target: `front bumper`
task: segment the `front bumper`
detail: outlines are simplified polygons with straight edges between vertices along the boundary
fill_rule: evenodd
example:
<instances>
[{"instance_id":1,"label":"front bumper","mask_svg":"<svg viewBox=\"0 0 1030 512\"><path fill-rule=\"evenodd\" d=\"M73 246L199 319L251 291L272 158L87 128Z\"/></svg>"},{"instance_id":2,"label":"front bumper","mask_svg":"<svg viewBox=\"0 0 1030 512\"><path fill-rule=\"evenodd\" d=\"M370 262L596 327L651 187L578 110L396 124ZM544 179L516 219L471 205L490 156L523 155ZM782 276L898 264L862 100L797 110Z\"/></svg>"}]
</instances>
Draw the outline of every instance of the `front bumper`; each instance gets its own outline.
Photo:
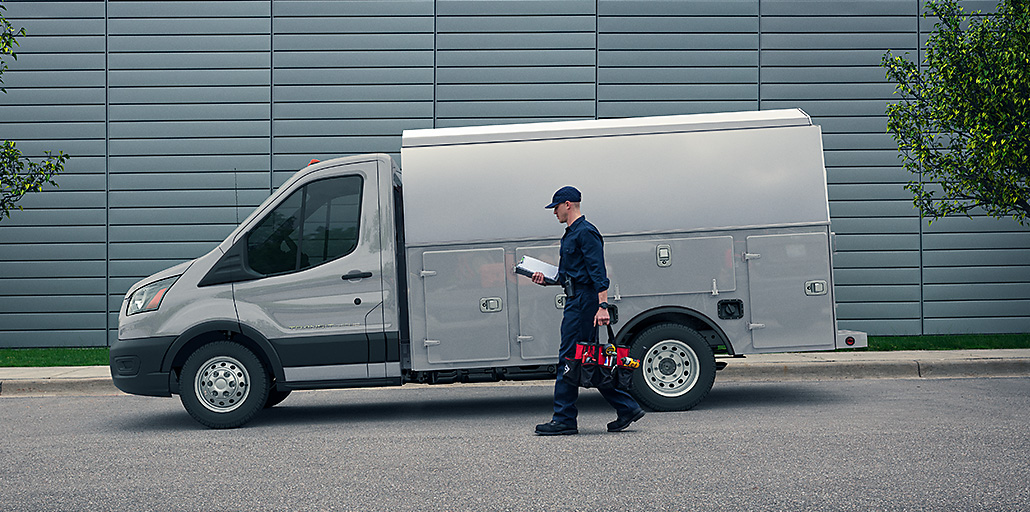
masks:
<instances>
[{"instance_id":1,"label":"front bumper","mask_svg":"<svg viewBox=\"0 0 1030 512\"><path fill-rule=\"evenodd\" d=\"M176 337L158 337L117 341L110 347L110 368L113 381L116 387L125 393L148 396L170 397L170 373L161 371L162 361Z\"/></svg>"}]
</instances>

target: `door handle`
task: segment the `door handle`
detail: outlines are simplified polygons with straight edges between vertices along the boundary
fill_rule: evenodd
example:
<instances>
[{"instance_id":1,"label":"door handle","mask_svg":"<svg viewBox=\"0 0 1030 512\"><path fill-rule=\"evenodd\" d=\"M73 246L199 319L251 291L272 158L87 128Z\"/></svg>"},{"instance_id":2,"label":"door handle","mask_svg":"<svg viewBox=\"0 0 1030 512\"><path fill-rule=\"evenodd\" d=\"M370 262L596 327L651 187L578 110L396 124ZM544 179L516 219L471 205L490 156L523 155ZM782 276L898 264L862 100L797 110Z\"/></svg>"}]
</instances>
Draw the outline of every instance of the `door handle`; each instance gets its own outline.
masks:
<instances>
[{"instance_id":1,"label":"door handle","mask_svg":"<svg viewBox=\"0 0 1030 512\"><path fill-rule=\"evenodd\" d=\"M342 276L342 280L350 280L357 279L370 278L374 275L370 272L353 271L349 273Z\"/></svg>"}]
</instances>

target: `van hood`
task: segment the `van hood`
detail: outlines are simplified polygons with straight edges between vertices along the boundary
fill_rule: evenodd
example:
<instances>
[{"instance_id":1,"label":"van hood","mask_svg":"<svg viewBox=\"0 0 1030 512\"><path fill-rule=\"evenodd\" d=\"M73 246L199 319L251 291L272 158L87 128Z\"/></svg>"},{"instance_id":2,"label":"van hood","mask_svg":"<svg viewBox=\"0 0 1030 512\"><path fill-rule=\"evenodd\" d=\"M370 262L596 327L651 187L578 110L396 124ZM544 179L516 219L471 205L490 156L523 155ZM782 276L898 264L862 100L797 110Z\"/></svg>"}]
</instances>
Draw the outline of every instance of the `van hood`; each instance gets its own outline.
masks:
<instances>
[{"instance_id":1,"label":"van hood","mask_svg":"<svg viewBox=\"0 0 1030 512\"><path fill-rule=\"evenodd\" d=\"M156 273L139 281L130 287L126 294L126 298L143 286L168 277L182 275L197 260L193 260L187 261L169 268Z\"/></svg>"}]
</instances>

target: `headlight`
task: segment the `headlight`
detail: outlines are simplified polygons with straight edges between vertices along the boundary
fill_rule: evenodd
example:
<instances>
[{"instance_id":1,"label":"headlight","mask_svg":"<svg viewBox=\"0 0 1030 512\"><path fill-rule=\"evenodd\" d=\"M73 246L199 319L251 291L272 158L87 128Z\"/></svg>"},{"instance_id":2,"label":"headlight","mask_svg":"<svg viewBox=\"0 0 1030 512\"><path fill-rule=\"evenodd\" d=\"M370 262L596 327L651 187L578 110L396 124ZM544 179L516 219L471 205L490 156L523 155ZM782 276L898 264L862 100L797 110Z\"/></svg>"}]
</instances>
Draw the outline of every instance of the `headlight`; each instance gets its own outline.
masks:
<instances>
[{"instance_id":1,"label":"headlight","mask_svg":"<svg viewBox=\"0 0 1030 512\"><path fill-rule=\"evenodd\" d=\"M153 311L159 308L164 297L169 289L180 276L173 277L164 279L142 287L134 292L129 299L126 314L131 315L142 312Z\"/></svg>"}]
</instances>

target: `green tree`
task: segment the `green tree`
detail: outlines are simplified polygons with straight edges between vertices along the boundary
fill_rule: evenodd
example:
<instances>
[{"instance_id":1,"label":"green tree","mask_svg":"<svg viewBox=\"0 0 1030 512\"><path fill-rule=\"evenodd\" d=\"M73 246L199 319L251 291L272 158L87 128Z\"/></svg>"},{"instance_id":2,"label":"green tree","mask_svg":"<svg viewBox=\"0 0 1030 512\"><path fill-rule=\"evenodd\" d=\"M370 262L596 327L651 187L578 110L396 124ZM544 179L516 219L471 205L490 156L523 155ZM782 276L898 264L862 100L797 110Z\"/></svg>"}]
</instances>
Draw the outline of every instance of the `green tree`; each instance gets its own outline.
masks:
<instances>
[{"instance_id":1,"label":"green tree","mask_svg":"<svg viewBox=\"0 0 1030 512\"><path fill-rule=\"evenodd\" d=\"M13 142L4 140L0 154L0 220L10 217L10 212L27 193L42 191L44 184L57 185L53 177L62 171L69 156L59 152L56 156L47 151L45 160L36 162L24 157ZM7 57L17 61L17 55L14 50L18 45L17 38L26 35L25 28L15 30L9 21L3 16L6 6L0 3L0 68L0 93L6 94L6 90L3 86L2 74L8 69Z\"/></svg>"},{"instance_id":2,"label":"green tree","mask_svg":"<svg viewBox=\"0 0 1030 512\"><path fill-rule=\"evenodd\" d=\"M927 42L922 69L914 62L888 51L882 61L888 79L897 83L895 94L901 94L902 101L887 107L887 128L897 142L906 169L918 176L905 187L914 194L914 203L932 221L950 214L968 214L977 207L993 218L1011 217L1026 226L1030 212L1030 76L1030 3L1026 0L1002 0L994 14L965 13L955 0L929 0L926 15L940 18Z\"/></svg>"}]
</instances>

